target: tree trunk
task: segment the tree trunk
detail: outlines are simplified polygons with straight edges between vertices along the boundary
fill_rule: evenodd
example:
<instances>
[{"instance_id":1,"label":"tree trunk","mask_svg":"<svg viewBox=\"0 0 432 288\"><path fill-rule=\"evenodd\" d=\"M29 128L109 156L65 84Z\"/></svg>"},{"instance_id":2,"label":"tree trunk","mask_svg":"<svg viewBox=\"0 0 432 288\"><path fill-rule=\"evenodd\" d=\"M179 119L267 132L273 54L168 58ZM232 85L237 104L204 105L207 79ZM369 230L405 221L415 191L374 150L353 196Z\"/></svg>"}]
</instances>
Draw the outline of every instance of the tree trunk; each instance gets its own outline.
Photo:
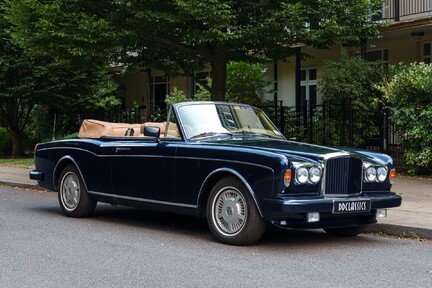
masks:
<instances>
[{"instance_id":1,"label":"tree trunk","mask_svg":"<svg viewBox=\"0 0 432 288\"><path fill-rule=\"evenodd\" d=\"M11 129L9 130L10 134L12 143L12 158L18 158L22 156L22 149L21 132L15 129Z\"/></svg>"},{"instance_id":2,"label":"tree trunk","mask_svg":"<svg viewBox=\"0 0 432 288\"><path fill-rule=\"evenodd\" d=\"M226 52L224 44L217 44L214 49L213 52L214 57L210 64L212 69L211 74L212 81L211 94L211 100L216 101L225 101L226 87L226 75L227 61Z\"/></svg>"}]
</instances>

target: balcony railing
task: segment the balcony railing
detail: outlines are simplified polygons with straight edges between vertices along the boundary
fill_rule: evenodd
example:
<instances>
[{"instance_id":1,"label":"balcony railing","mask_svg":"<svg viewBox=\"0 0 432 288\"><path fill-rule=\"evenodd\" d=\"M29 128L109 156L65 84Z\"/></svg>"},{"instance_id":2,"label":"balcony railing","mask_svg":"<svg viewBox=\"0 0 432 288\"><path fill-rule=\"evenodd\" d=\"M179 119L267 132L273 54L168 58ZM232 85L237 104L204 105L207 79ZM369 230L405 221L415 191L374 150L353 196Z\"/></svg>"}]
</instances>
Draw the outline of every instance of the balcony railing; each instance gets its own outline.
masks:
<instances>
[{"instance_id":1,"label":"balcony railing","mask_svg":"<svg viewBox=\"0 0 432 288\"><path fill-rule=\"evenodd\" d=\"M389 22L410 21L418 19L432 16L432 0L386 0L383 4L382 14L373 20Z\"/></svg>"}]
</instances>

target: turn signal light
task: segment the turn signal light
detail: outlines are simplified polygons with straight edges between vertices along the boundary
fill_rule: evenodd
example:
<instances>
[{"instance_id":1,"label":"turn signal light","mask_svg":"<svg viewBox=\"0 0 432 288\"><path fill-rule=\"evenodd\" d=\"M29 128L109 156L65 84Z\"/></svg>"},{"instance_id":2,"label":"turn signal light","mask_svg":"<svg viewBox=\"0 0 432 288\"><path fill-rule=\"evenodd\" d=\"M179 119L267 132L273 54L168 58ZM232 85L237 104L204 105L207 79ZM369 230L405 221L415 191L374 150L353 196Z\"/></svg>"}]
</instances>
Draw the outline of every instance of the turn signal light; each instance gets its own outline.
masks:
<instances>
[{"instance_id":1,"label":"turn signal light","mask_svg":"<svg viewBox=\"0 0 432 288\"><path fill-rule=\"evenodd\" d=\"M292 174L291 169L287 169L284 176L284 183L286 187L290 187L289 186L291 182Z\"/></svg>"},{"instance_id":2,"label":"turn signal light","mask_svg":"<svg viewBox=\"0 0 432 288\"><path fill-rule=\"evenodd\" d=\"M395 182L396 174L396 169L394 168L392 169L391 170L389 176L390 183L393 184Z\"/></svg>"}]
</instances>

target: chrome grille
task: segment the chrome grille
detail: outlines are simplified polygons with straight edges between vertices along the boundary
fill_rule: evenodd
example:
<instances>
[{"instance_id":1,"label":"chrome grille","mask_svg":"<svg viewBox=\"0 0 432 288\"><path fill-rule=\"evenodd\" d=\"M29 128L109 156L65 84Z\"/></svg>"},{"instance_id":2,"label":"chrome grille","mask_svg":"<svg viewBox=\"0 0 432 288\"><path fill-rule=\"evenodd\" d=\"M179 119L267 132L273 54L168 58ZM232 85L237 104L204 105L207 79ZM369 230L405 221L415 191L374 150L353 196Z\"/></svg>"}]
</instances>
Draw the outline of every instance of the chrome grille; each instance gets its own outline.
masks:
<instances>
[{"instance_id":1,"label":"chrome grille","mask_svg":"<svg viewBox=\"0 0 432 288\"><path fill-rule=\"evenodd\" d=\"M354 157L344 156L345 157L330 158L325 161L325 174L324 195L355 195L361 193L362 181L362 160Z\"/></svg>"}]
</instances>

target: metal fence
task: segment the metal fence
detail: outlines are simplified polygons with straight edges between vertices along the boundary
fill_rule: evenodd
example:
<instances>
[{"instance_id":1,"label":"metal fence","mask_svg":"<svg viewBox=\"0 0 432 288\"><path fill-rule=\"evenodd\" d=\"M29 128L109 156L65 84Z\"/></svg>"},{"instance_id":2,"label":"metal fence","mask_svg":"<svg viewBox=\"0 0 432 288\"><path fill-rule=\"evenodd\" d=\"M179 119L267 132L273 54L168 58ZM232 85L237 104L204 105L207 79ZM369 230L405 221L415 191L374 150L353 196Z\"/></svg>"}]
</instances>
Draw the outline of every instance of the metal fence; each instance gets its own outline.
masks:
<instances>
[{"instance_id":1,"label":"metal fence","mask_svg":"<svg viewBox=\"0 0 432 288\"><path fill-rule=\"evenodd\" d=\"M284 106L282 101L278 101L276 105L264 106L260 107L269 117L287 139L314 144L334 146L342 146L351 147L381 152L391 155L399 167L405 167L405 162L404 157L405 149L399 145L399 140L402 137L390 120L390 111L377 109L370 120L367 129L359 129L358 116L353 108L352 102L348 99L341 101L339 105L313 105L306 100L304 107L296 107ZM96 111L89 113L80 115L80 120L87 118L92 118L107 121L133 123L144 123L150 119L145 110L137 108L115 108L110 110Z\"/></svg>"},{"instance_id":2,"label":"metal fence","mask_svg":"<svg viewBox=\"0 0 432 288\"><path fill-rule=\"evenodd\" d=\"M393 157L396 163L400 167L405 167L405 162L404 157L405 149L399 145L399 140L402 136L398 132L396 128L390 120L390 111L383 109L377 109L369 121L366 129L359 129L359 121L352 104L348 99L337 105L328 106L324 105L311 105L307 101L303 107L291 107L283 106L280 100L277 105L261 107L280 130L284 134L287 139L322 145L351 147L386 153Z\"/></svg>"}]
</instances>

